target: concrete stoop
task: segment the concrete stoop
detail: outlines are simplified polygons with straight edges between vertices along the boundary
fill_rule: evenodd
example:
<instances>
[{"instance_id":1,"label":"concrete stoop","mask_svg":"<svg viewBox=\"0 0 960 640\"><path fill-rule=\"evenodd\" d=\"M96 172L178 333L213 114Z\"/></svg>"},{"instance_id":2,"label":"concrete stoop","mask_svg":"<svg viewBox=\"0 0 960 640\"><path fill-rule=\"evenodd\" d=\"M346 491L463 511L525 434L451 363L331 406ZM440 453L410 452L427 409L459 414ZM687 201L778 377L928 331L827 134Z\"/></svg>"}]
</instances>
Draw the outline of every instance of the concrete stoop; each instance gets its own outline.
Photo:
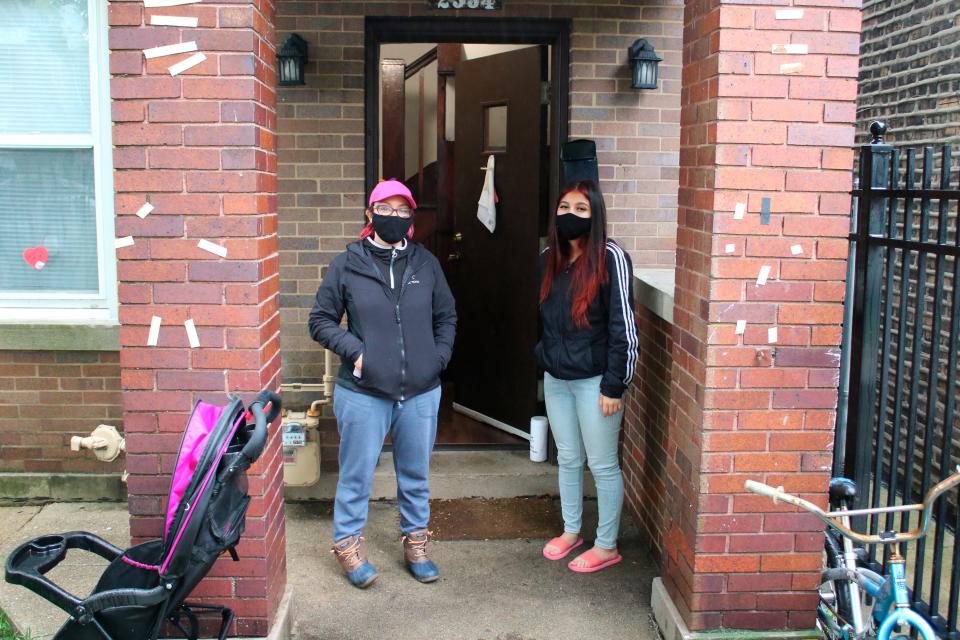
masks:
<instances>
[{"instance_id":1,"label":"concrete stoop","mask_svg":"<svg viewBox=\"0 0 960 640\"><path fill-rule=\"evenodd\" d=\"M549 463L531 462L527 451L448 451L436 451L432 454L430 478L431 497L435 499L479 498L503 498L548 495L558 495L557 467ZM316 485L308 487L287 487L284 493L287 500L293 502L323 500L332 500L335 494L337 474L324 472ZM392 453L384 451L376 469L371 498L375 500L395 499L397 488ZM589 470L585 469L584 492L589 497L595 497L595 489Z\"/></svg>"}]
</instances>

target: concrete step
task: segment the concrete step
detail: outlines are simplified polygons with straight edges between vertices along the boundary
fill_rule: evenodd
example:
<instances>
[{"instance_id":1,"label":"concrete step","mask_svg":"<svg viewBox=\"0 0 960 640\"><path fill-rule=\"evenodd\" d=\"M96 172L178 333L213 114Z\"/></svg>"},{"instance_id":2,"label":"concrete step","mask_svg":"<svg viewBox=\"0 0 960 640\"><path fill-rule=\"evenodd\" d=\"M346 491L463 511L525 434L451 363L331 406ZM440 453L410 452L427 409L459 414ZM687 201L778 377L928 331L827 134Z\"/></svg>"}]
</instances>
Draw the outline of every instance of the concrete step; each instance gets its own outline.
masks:
<instances>
[{"instance_id":1,"label":"concrete step","mask_svg":"<svg viewBox=\"0 0 960 640\"><path fill-rule=\"evenodd\" d=\"M527 451L435 451L431 459L431 497L435 499L450 499L474 497L489 498L502 498L547 495L558 496L557 467L549 463L531 462ZM323 473L316 485L309 487L285 487L285 498L291 502L324 500L332 500L335 494L337 478L336 473ZM376 469L371 499L394 499L396 495L396 479L391 452L384 452ZM587 496L595 496L595 490L589 470L585 469L584 491Z\"/></svg>"}]
</instances>

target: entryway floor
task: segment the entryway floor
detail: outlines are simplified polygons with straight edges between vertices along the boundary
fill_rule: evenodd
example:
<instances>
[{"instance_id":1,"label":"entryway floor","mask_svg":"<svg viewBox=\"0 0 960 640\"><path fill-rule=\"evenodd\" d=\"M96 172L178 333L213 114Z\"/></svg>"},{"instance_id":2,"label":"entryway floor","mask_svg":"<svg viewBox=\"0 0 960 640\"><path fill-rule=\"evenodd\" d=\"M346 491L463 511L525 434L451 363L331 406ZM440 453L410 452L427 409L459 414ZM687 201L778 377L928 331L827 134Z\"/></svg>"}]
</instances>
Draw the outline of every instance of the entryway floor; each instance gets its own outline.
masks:
<instances>
[{"instance_id":1,"label":"entryway floor","mask_svg":"<svg viewBox=\"0 0 960 640\"><path fill-rule=\"evenodd\" d=\"M650 618L650 584L656 572L634 526L624 517L621 534L623 563L591 576L571 573L563 562L547 562L539 553L545 538L524 537L511 539L459 539L466 528L472 537L484 534L483 518L468 518L469 500L435 505L441 539L431 544L432 555L442 571L442 579L431 585L416 584L403 567L396 504L386 501L371 503L369 523L365 534L369 556L382 575L369 590L357 590L346 583L328 549L331 529L330 507L323 504L292 504L287 506L287 570L293 593L293 640L419 640L424 638L450 640L623 640L657 640ZM88 530L124 547L129 538L126 504L58 504L0 508L0 557L5 558L19 543L39 535L70 529ZM0 584L0 604L18 626L29 627L35 640L51 638L65 618L63 613L28 590L4 582ZM78 552L51 573L53 579L76 594L86 594L103 570L104 563ZM532 519L537 525L519 534L543 534L558 511L529 499L517 508L517 528ZM509 504L490 501L476 509L485 514L509 512ZM594 530L596 501L588 500L585 507L585 532Z\"/></svg>"}]
</instances>

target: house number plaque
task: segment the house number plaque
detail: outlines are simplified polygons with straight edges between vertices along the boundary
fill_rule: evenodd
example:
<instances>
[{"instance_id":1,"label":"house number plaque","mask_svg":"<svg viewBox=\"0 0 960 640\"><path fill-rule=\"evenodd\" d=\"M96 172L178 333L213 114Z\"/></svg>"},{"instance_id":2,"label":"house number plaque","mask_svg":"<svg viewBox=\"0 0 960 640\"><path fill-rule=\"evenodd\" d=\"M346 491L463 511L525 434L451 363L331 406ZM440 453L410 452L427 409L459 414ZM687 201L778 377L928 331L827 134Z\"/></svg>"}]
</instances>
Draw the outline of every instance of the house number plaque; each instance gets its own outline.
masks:
<instances>
[{"instance_id":1,"label":"house number plaque","mask_svg":"<svg viewBox=\"0 0 960 640\"><path fill-rule=\"evenodd\" d=\"M437 9L468 9L497 10L502 9L502 0L427 0L428 6Z\"/></svg>"}]
</instances>

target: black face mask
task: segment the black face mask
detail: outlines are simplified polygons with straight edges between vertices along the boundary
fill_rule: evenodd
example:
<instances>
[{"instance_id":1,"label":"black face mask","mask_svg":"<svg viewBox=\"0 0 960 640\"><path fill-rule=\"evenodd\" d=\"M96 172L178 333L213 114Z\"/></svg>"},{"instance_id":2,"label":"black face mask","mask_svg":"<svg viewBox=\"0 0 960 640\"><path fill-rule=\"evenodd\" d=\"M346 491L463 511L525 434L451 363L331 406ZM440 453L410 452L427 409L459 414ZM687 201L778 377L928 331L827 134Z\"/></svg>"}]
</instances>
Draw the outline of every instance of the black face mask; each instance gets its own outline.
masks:
<instances>
[{"instance_id":1,"label":"black face mask","mask_svg":"<svg viewBox=\"0 0 960 640\"><path fill-rule=\"evenodd\" d=\"M373 227L377 235L387 244L393 244L401 241L405 236L413 222L413 218L402 218L393 215L387 216L373 214L372 219Z\"/></svg>"},{"instance_id":2,"label":"black face mask","mask_svg":"<svg viewBox=\"0 0 960 640\"><path fill-rule=\"evenodd\" d=\"M577 239L586 235L590 232L592 222L591 218L583 218L571 213L556 216L556 226L558 234L560 238L568 241Z\"/></svg>"}]
</instances>

